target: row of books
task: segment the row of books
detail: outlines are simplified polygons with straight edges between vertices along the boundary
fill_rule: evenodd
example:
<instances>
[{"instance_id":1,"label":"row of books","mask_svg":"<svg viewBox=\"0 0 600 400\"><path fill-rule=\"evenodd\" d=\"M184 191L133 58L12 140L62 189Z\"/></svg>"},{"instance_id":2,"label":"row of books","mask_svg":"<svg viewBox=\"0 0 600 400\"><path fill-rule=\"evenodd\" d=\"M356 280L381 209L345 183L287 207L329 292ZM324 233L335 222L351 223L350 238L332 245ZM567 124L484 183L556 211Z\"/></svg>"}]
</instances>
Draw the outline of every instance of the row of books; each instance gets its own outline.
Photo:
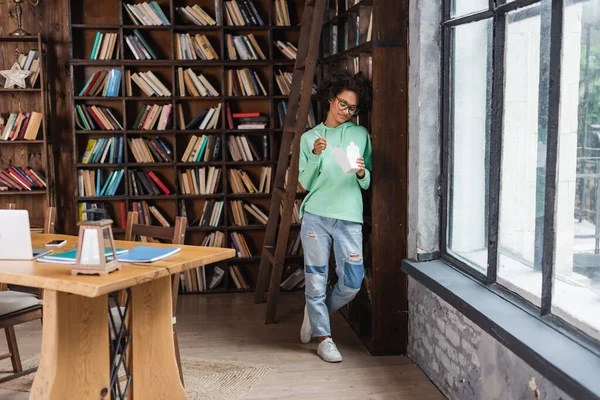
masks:
<instances>
[{"instance_id":1,"label":"row of books","mask_svg":"<svg viewBox=\"0 0 600 400\"><path fill-rule=\"evenodd\" d=\"M124 169L111 171L106 180L104 180L104 169L91 170L83 169L78 171L78 176L79 194L83 197L91 197L114 196L124 176Z\"/></svg>"},{"instance_id":2,"label":"row of books","mask_svg":"<svg viewBox=\"0 0 600 400\"><path fill-rule=\"evenodd\" d=\"M152 105L146 104L140 110L132 127L135 130L166 130L171 116L172 104L161 105L155 104Z\"/></svg>"},{"instance_id":3,"label":"row of books","mask_svg":"<svg viewBox=\"0 0 600 400\"><path fill-rule=\"evenodd\" d=\"M288 101L286 100L282 100L278 102L276 106L277 110L278 123L280 128L283 128L284 126L287 113ZM307 121L306 128L313 128L317 123L314 110L313 103L310 103Z\"/></svg>"},{"instance_id":4,"label":"row of books","mask_svg":"<svg viewBox=\"0 0 600 400\"><path fill-rule=\"evenodd\" d=\"M178 7L174 8L181 16L185 21L191 24L199 26L215 26L217 23L215 19L210 16L207 12L196 4L192 6Z\"/></svg>"},{"instance_id":5,"label":"row of books","mask_svg":"<svg viewBox=\"0 0 600 400\"><path fill-rule=\"evenodd\" d=\"M151 26L164 25L171 25L169 21L157 2L156 1L147 2L134 4L123 4L124 8L132 22L136 25L147 25Z\"/></svg>"},{"instance_id":6,"label":"row of books","mask_svg":"<svg viewBox=\"0 0 600 400\"><path fill-rule=\"evenodd\" d=\"M240 226L245 226L249 225L247 215L246 213L250 214L255 220L258 224L266 225L268 221L268 216L254 204L250 203L246 203L241 200L234 200L230 202L231 216L233 221L233 225Z\"/></svg>"},{"instance_id":7,"label":"row of books","mask_svg":"<svg viewBox=\"0 0 600 400\"><path fill-rule=\"evenodd\" d=\"M274 3L275 17L275 26L291 26L290 16L289 11L288 4L287 0L274 0L273 3Z\"/></svg>"},{"instance_id":8,"label":"row of books","mask_svg":"<svg viewBox=\"0 0 600 400\"><path fill-rule=\"evenodd\" d=\"M287 250L287 255L291 256L302 255L301 236L299 233L293 240L291 240Z\"/></svg>"},{"instance_id":9,"label":"row of books","mask_svg":"<svg viewBox=\"0 0 600 400\"><path fill-rule=\"evenodd\" d=\"M85 151L81 158L81 163L85 164L108 163L123 163L124 145L124 137L113 137L111 138L102 138L96 139L92 138L88 139Z\"/></svg>"},{"instance_id":10,"label":"row of books","mask_svg":"<svg viewBox=\"0 0 600 400\"><path fill-rule=\"evenodd\" d=\"M247 243L242 233L234 232L230 232L231 243L236 252L237 257L244 258L248 258L252 257L252 252Z\"/></svg>"},{"instance_id":11,"label":"row of books","mask_svg":"<svg viewBox=\"0 0 600 400\"><path fill-rule=\"evenodd\" d=\"M238 265L232 265L228 267L229 271L232 279L237 289L244 290L249 290L250 286L244 277Z\"/></svg>"},{"instance_id":12,"label":"row of books","mask_svg":"<svg viewBox=\"0 0 600 400\"><path fill-rule=\"evenodd\" d=\"M190 122L186 124L184 120L182 108L181 104L178 104L179 116L179 123L180 129L190 130L203 130L218 129L219 122L221 113L221 105L220 102L217 106L206 109L202 109Z\"/></svg>"},{"instance_id":13,"label":"row of books","mask_svg":"<svg viewBox=\"0 0 600 400\"><path fill-rule=\"evenodd\" d=\"M0 114L0 140L9 140L13 141L18 140L36 140L42 120L42 114L34 111L30 112L19 111L14 113Z\"/></svg>"},{"instance_id":14,"label":"row of books","mask_svg":"<svg viewBox=\"0 0 600 400\"><path fill-rule=\"evenodd\" d=\"M293 73L285 71L278 70L274 75L277 85L282 95L289 95L291 91L292 82L293 78ZM317 84L313 82L312 95L317 94Z\"/></svg>"},{"instance_id":15,"label":"row of books","mask_svg":"<svg viewBox=\"0 0 600 400\"><path fill-rule=\"evenodd\" d=\"M253 34L241 35L226 34L225 38L228 58L230 60L266 60L266 57Z\"/></svg>"},{"instance_id":16,"label":"row of books","mask_svg":"<svg viewBox=\"0 0 600 400\"><path fill-rule=\"evenodd\" d=\"M133 35L130 34L125 36L125 41L136 60L145 60L158 59L157 55L142 34L138 29L133 29Z\"/></svg>"},{"instance_id":17,"label":"row of books","mask_svg":"<svg viewBox=\"0 0 600 400\"><path fill-rule=\"evenodd\" d=\"M149 205L147 201L133 201L131 205L132 210L138 213L138 223L145 225L153 225L156 223L164 227L170 227L171 224L161 211L154 205Z\"/></svg>"},{"instance_id":18,"label":"row of books","mask_svg":"<svg viewBox=\"0 0 600 400\"><path fill-rule=\"evenodd\" d=\"M189 141L185 151L181 159L181 162L200 162L219 161L220 159L221 137L214 135L204 135L200 136L192 135Z\"/></svg>"},{"instance_id":19,"label":"row of books","mask_svg":"<svg viewBox=\"0 0 600 400\"><path fill-rule=\"evenodd\" d=\"M218 227L220 223L221 218L224 204L224 201L222 200L211 199L211 200L204 203L204 207L199 222L198 226L205 226Z\"/></svg>"},{"instance_id":20,"label":"row of books","mask_svg":"<svg viewBox=\"0 0 600 400\"><path fill-rule=\"evenodd\" d=\"M299 211L302 203L302 199L296 199L294 202L292 217L292 224L301 224L301 220ZM284 204L283 200L282 199L280 206L280 216L283 216Z\"/></svg>"},{"instance_id":21,"label":"row of books","mask_svg":"<svg viewBox=\"0 0 600 400\"><path fill-rule=\"evenodd\" d=\"M237 194L250 193L270 193L271 167L262 167L259 182L258 189L254 184L246 171L239 169L228 169L228 179L232 192Z\"/></svg>"},{"instance_id":22,"label":"row of books","mask_svg":"<svg viewBox=\"0 0 600 400\"><path fill-rule=\"evenodd\" d=\"M90 60L105 60L118 59L119 57L118 33L107 32L103 33L98 31L95 38L93 47L90 56Z\"/></svg>"},{"instance_id":23,"label":"row of books","mask_svg":"<svg viewBox=\"0 0 600 400\"><path fill-rule=\"evenodd\" d=\"M218 60L219 56L208 39L205 34L196 34L192 37L189 33L175 33L175 56L176 60L196 60L198 59L207 61L208 60Z\"/></svg>"},{"instance_id":24,"label":"row of books","mask_svg":"<svg viewBox=\"0 0 600 400\"><path fill-rule=\"evenodd\" d=\"M34 88L38 79L41 70L40 66L39 49L33 49L28 52L24 53L19 53L17 57L17 62L22 70L31 72L28 76L24 79L26 88ZM8 80L1 81L5 78L0 75L0 82L4 88L8 88Z\"/></svg>"},{"instance_id":25,"label":"row of books","mask_svg":"<svg viewBox=\"0 0 600 400\"><path fill-rule=\"evenodd\" d=\"M113 69L107 70L96 71L86 82L84 86L78 95L79 96L93 96L114 97L118 97L120 93L121 77L121 71L117 69Z\"/></svg>"},{"instance_id":26,"label":"row of books","mask_svg":"<svg viewBox=\"0 0 600 400\"><path fill-rule=\"evenodd\" d=\"M171 146L167 141L159 136L158 136L151 139L143 137L139 138L128 138L129 147L133 156L137 163L173 162L173 154Z\"/></svg>"},{"instance_id":27,"label":"row of books","mask_svg":"<svg viewBox=\"0 0 600 400\"><path fill-rule=\"evenodd\" d=\"M150 97L155 95L159 97L170 97L172 94L170 90L160 80L152 71L141 72L134 72L132 75L129 70L127 76L130 85L132 80L141 90L145 95Z\"/></svg>"},{"instance_id":28,"label":"row of books","mask_svg":"<svg viewBox=\"0 0 600 400\"><path fill-rule=\"evenodd\" d=\"M219 183L221 179L222 169L211 166L207 168L203 167L197 168L190 168L178 171L179 184L180 192L185 195L208 195L218 193Z\"/></svg>"},{"instance_id":29,"label":"row of books","mask_svg":"<svg viewBox=\"0 0 600 400\"><path fill-rule=\"evenodd\" d=\"M41 173L29 167L10 166L0 171L0 186L3 191L9 190L24 191L28 191L44 189L46 188L46 183L45 179Z\"/></svg>"},{"instance_id":30,"label":"row of books","mask_svg":"<svg viewBox=\"0 0 600 400\"><path fill-rule=\"evenodd\" d=\"M219 96L219 92L214 87L202 73L196 74L190 67L184 71L182 67L178 67L178 74L179 96L186 96L186 88L190 95L197 97L200 96L204 97L209 96Z\"/></svg>"},{"instance_id":31,"label":"row of books","mask_svg":"<svg viewBox=\"0 0 600 400\"><path fill-rule=\"evenodd\" d=\"M215 289L223 280L225 273L223 269L217 266L210 267L208 266L203 266L185 271L181 274L180 287L182 293L199 292L203 292ZM207 274L206 270L211 271ZM217 247L216 245L211 247Z\"/></svg>"},{"instance_id":32,"label":"row of books","mask_svg":"<svg viewBox=\"0 0 600 400\"><path fill-rule=\"evenodd\" d=\"M227 139L227 143L230 155L233 161L261 161L263 158L254 144L246 135L230 135ZM263 146L267 145L264 142L268 140L268 135L263 135Z\"/></svg>"},{"instance_id":33,"label":"row of books","mask_svg":"<svg viewBox=\"0 0 600 400\"><path fill-rule=\"evenodd\" d=\"M227 86L228 90L226 95L230 96L267 96L268 93L255 70L248 68L234 70L230 69L225 71Z\"/></svg>"},{"instance_id":34,"label":"row of books","mask_svg":"<svg viewBox=\"0 0 600 400\"><path fill-rule=\"evenodd\" d=\"M84 105L80 104L75 106L76 110L76 123L79 128L85 130L123 130L122 126L109 108L101 106L91 105Z\"/></svg>"},{"instance_id":35,"label":"row of books","mask_svg":"<svg viewBox=\"0 0 600 400\"><path fill-rule=\"evenodd\" d=\"M280 40L275 40L275 44L278 50L289 59L294 60L296 59L298 50L296 46L291 43L292 42L286 41L284 42Z\"/></svg>"},{"instance_id":36,"label":"row of books","mask_svg":"<svg viewBox=\"0 0 600 400\"><path fill-rule=\"evenodd\" d=\"M129 192L134 196L140 196L151 195L149 196L167 195L171 194L171 191L165 183L159 177L154 171L146 171L130 169L129 172Z\"/></svg>"},{"instance_id":37,"label":"row of books","mask_svg":"<svg viewBox=\"0 0 600 400\"><path fill-rule=\"evenodd\" d=\"M264 26L265 24L252 0L230 0L224 2L225 8L225 20L228 26Z\"/></svg>"}]
</instances>

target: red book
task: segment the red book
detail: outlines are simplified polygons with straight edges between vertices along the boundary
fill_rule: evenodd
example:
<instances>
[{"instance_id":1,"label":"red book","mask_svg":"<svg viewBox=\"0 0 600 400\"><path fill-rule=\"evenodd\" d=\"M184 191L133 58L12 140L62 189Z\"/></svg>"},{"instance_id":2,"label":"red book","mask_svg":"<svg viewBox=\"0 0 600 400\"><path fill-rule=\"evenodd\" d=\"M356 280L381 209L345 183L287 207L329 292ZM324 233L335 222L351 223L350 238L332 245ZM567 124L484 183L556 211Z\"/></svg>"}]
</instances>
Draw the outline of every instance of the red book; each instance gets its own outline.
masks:
<instances>
[{"instance_id":1,"label":"red book","mask_svg":"<svg viewBox=\"0 0 600 400\"><path fill-rule=\"evenodd\" d=\"M166 195L169 195L170 193L169 189L162 183L154 173L155 172L150 171L149 173L148 171L148 176L153 180Z\"/></svg>"},{"instance_id":2,"label":"red book","mask_svg":"<svg viewBox=\"0 0 600 400\"><path fill-rule=\"evenodd\" d=\"M255 117L259 117L261 113L257 112L249 112L247 113L233 113L233 117L236 118L240 118Z\"/></svg>"}]
</instances>

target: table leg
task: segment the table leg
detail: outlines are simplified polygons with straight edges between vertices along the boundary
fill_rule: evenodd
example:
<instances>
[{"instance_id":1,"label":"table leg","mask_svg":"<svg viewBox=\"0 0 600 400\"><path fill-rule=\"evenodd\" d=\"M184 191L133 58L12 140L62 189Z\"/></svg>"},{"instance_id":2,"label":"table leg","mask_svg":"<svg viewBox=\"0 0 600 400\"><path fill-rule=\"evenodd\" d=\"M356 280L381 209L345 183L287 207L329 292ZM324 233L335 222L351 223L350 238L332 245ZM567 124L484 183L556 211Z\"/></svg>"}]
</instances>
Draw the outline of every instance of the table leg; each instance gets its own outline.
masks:
<instances>
[{"instance_id":1,"label":"table leg","mask_svg":"<svg viewBox=\"0 0 600 400\"><path fill-rule=\"evenodd\" d=\"M30 400L79 399L110 399L110 374L107 302L107 295L91 298L49 290L45 290L43 310L43 322L41 358L37 373L34 380L30 395Z\"/></svg>"},{"instance_id":2,"label":"table leg","mask_svg":"<svg viewBox=\"0 0 600 400\"><path fill-rule=\"evenodd\" d=\"M132 287L131 312L132 321L131 328L132 340L131 344L133 356L132 369L133 400L155 399L166 399L171 400L188 399L180 380L176 361L172 330L172 315L171 278L168 276Z\"/></svg>"}]
</instances>

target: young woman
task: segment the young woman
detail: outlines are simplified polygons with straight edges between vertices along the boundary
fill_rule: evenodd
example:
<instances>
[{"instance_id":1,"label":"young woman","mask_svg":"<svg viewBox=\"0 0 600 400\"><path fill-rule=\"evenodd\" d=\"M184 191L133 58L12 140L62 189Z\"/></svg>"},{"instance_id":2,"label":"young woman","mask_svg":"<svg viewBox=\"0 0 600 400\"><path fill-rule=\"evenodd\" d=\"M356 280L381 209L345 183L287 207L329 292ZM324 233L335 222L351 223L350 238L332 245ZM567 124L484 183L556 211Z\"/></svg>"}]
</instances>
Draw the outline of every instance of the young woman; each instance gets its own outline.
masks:
<instances>
[{"instance_id":1,"label":"young woman","mask_svg":"<svg viewBox=\"0 0 600 400\"><path fill-rule=\"evenodd\" d=\"M304 254L306 304L301 332L301 343L308 343L314 336L319 342L317 353L322 359L329 362L340 362L342 357L331 337L329 315L342 307L355 297L359 290L364 276L362 237L363 207L361 190L367 190L370 184L371 156L371 143L368 130L349 121L361 109L370 109L372 98L372 86L360 73L353 76L345 72L334 74L319 87L318 97L327 110L326 121L302 135L299 168L299 181L308 192L300 208L300 214L302 219L301 238ZM331 148L340 147L345 151L352 141L359 148L358 171L354 173L345 173L336 160ZM331 290L327 290L329 254L333 244L336 263L337 283Z\"/></svg>"}]
</instances>

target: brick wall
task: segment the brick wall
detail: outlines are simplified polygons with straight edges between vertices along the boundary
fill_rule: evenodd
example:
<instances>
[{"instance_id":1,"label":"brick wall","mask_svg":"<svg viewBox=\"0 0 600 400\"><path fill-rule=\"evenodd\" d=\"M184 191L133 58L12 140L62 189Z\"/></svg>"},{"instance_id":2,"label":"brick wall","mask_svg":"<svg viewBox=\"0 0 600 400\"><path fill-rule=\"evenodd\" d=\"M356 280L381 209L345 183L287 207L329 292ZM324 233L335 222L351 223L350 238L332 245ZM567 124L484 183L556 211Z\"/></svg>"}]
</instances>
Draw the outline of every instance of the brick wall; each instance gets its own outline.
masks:
<instances>
[{"instance_id":1,"label":"brick wall","mask_svg":"<svg viewBox=\"0 0 600 400\"><path fill-rule=\"evenodd\" d=\"M409 331L408 356L420 366L427 375L447 398L459 400L483 399L504 400L573 400L521 359L489 335L458 311L422 285L411 278L409 282Z\"/></svg>"}]
</instances>

